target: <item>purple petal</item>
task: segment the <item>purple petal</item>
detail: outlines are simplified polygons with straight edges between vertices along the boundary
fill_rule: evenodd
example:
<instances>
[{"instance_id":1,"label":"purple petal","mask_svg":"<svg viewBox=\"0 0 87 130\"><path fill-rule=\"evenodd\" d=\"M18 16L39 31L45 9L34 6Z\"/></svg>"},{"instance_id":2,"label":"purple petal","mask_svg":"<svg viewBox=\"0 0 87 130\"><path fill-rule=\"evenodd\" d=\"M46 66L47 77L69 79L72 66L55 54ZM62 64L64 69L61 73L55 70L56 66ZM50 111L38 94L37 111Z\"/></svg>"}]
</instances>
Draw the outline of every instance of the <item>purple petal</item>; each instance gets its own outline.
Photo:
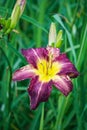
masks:
<instances>
[{"instance_id":1,"label":"purple petal","mask_svg":"<svg viewBox=\"0 0 87 130\"><path fill-rule=\"evenodd\" d=\"M59 57L58 57L54 60L57 61L60 63L61 67L61 69L59 73L60 75L64 74L62 75L67 75L72 78L74 78L78 76L79 74L79 73L75 67L70 61L67 57L66 54L60 54Z\"/></svg>"},{"instance_id":2,"label":"purple petal","mask_svg":"<svg viewBox=\"0 0 87 130\"><path fill-rule=\"evenodd\" d=\"M28 88L28 92L30 96L30 105L31 109L36 109L36 108L39 104L41 102L47 101L49 96L51 92L52 86L51 88L52 82L51 81L47 83L40 82L38 79L38 77L36 77L32 79L30 83L30 87Z\"/></svg>"},{"instance_id":3,"label":"purple petal","mask_svg":"<svg viewBox=\"0 0 87 130\"><path fill-rule=\"evenodd\" d=\"M12 79L15 81L18 81L30 78L35 76L34 70L32 66L28 65L27 65L23 67L22 67L14 72Z\"/></svg>"},{"instance_id":4,"label":"purple petal","mask_svg":"<svg viewBox=\"0 0 87 130\"><path fill-rule=\"evenodd\" d=\"M47 61L48 57L48 50L47 52L46 48L38 48L34 49L22 49L22 53L30 64L32 64L36 69L37 67L37 61L40 61L42 59L46 59Z\"/></svg>"},{"instance_id":5,"label":"purple petal","mask_svg":"<svg viewBox=\"0 0 87 130\"><path fill-rule=\"evenodd\" d=\"M55 76L54 81L53 79L53 83L57 89L59 89L66 97L70 92L71 91L72 91L73 86L71 81L69 77L64 75L62 76L57 76L59 75Z\"/></svg>"},{"instance_id":6,"label":"purple petal","mask_svg":"<svg viewBox=\"0 0 87 130\"><path fill-rule=\"evenodd\" d=\"M52 60L56 60L54 59L57 58L59 56L60 52L61 51L57 48L55 48L48 46L47 49L50 57L51 56L52 56Z\"/></svg>"}]
</instances>

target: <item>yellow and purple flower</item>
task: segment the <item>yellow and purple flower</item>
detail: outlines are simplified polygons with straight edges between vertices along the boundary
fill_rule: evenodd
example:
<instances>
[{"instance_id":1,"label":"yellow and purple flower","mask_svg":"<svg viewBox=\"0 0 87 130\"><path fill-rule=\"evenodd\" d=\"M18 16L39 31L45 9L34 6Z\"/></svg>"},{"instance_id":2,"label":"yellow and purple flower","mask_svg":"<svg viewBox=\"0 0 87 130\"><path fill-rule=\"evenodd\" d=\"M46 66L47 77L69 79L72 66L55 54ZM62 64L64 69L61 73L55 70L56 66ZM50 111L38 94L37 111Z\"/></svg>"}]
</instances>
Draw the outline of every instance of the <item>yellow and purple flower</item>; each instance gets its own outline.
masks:
<instances>
[{"instance_id":1,"label":"yellow and purple flower","mask_svg":"<svg viewBox=\"0 0 87 130\"><path fill-rule=\"evenodd\" d=\"M39 104L41 102L47 101L50 95L52 89L52 85L53 85L58 89L66 96L67 96L72 89L73 87L72 83L70 78L74 78L78 76L79 74L75 67L70 61L67 57L65 53L60 53L60 51L58 48L48 47L47 48L43 48L29 49L22 49L22 53L29 63L29 64L23 67L16 71L13 75L13 79L14 81L18 81L26 79L31 78L30 84L28 90L28 91L30 98L30 105L31 109L36 109L36 108Z\"/></svg>"}]
</instances>

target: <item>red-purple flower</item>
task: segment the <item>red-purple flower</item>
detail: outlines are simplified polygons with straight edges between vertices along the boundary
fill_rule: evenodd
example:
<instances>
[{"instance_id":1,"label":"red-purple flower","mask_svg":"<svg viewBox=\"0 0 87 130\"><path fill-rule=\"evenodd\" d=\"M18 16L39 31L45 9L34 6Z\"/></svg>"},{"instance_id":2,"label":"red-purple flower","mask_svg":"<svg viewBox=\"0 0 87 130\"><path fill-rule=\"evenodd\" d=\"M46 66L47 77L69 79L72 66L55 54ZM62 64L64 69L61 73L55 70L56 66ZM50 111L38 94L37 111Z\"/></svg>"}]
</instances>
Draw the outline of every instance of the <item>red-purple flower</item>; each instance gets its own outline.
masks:
<instances>
[{"instance_id":1,"label":"red-purple flower","mask_svg":"<svg viewBox=\"0 0 87 130\"><path fill-rule=\"evenodd\" d=\"M29 64L23 67L16 71L13 75L13 79L14 81L18 81L26 79L31 78L30 84L28 90L28 91L30 98L30 103L31 109L36 109L36 108L39 104L41 102L47 101L52 89L52 85L53 85L58 89L65 95L67 96L72 89L73 86L70 78L74 78L78 76L79 74L75 67L70 61L64 53L60 53L60 51L58 48L48 47L47 48L43 48L29 49L22 49L22 53L29 63Z\"/></svg>"}]
</instances>

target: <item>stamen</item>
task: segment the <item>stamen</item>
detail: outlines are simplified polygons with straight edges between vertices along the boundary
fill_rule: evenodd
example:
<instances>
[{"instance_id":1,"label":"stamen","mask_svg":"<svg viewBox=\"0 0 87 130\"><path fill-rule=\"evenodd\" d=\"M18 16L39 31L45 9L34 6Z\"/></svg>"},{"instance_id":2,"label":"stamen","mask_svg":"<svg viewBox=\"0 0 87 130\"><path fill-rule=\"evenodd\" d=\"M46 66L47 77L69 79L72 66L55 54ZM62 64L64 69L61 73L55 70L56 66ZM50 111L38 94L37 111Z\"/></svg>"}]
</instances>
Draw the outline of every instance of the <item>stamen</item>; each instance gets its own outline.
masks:
<instances>
[{"instance_id":1,"label":"stamen","mask_svg":"<svg viewBox=\"0 0 87 130\"><path fill-rule=\"evenodd\" d=\"M53 55L50 55L49 58L49 68L52 68L52 61Z\"/></svg>"}]
</instances>

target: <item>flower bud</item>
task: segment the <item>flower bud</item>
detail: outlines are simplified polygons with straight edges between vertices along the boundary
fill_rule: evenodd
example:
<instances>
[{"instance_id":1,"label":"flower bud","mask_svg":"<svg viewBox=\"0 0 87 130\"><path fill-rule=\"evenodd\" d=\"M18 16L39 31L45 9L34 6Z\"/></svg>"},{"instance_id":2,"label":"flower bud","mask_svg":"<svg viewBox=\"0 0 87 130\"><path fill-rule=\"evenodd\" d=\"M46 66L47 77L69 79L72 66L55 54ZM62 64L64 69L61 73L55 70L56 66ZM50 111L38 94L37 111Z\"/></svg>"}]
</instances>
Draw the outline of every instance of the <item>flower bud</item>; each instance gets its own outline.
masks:
<instances>
[{"instance_id":1,"label":"flower bud","mask_svg":"<svg viewBox=\"0 0 87 130\"><path fill-rule=\"evenodd\" d=\"M62 37L62 33L63 33L61 29L58 33L58 34L57 36L55 23L51 23L50 29L49 32L49 37L48 46L57 47L55 48L60 48L62 44L62 39L63 41Z\"/></svg>"},{"instance_id":2,"label":"flower bud","mask_svg":"<svg viewBox=\"0 0 87 130\"><path fill-rule=\"evenodd\" d=\"M49 32L49 38L48 45L50 46L54 46L54 45L56 41L56 28L55 23L51 23L50 29Z\"/></svg>"},{"instance_id":3,"label":"flower bud","mask_svg":"<svg viewBox=\"0 0 87 130\"><path fill-rule=\"evenodd\" d=\"M11 24L10 28L13 29L16 25L18 21L24 10L26 4L26 0L17 0L17 1L12 12L11 17Z\"/></svg>"},{"instance_id":4,"label":"flower bud","mask_svg":"<svg viewBox=\"0 0 87 130\"><path fill-rule=\"evenodd\" d=\"M63 41L62 36L63 31L61 29L58 33L56 40L55 46L58 48L60 48L61 44L62 46L62 39Z\"/></svg>"}]
</instances>

